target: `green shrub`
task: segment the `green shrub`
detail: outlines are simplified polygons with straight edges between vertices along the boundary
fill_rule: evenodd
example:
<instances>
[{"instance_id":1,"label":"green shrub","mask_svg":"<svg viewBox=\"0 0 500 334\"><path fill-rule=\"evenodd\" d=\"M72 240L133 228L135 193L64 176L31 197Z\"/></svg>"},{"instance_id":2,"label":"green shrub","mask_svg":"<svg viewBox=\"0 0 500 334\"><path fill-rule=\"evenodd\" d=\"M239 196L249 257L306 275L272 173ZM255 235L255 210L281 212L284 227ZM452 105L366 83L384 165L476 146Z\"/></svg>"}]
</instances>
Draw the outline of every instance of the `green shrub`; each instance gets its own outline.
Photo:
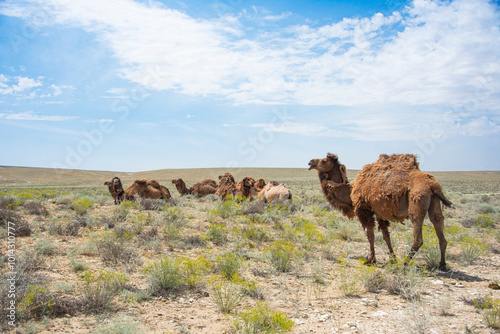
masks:
<instances>
[{"instance_id":1,"label":"green shrub","mask_svg":"<svg viewBox=\"0 0 500 334\"><path fill-rule=\"evenodd\" d=\"M110 307L113 299L124 287L128 278L127 275L111 271L100 270L96 273L89 271L83 272L80 276L83 282L82 296L81 300L84 313L100 312L105 310Z\"/></svg>"},{"instance_id":2,"label":"green shrub","mask_svg":"<svg viewBox=\"0 0 500 334\"><path fill-rule=\"evenodd\" d=\"M258 302L256 306L249 308L238 315L238 320L235 321L233 327L233 332L240 334L277 333L282 333L290 331L294 325L294 321L288 318L286 314L282 312L272 310L265 302Z\"/></svg>"},{"instance_id":3,"label":"green shrub","mask_svg":"<svg viewBox=\"0 0 500 334\"><path fill-rule=\"evenodd\" d=\"M152 294L161 294L179 288L187 283L183 271L182 261L176 258L171 259L163 255L160 255L159 259L148 265L144 270L146 276L149 283L149 289Z\"/></svg>"},{"instance_id":4,"label":"green shrub","mask_svg":"<svg viewBox=\"0 0 500 334\"><path fill-rule=\"evenodd\" d=\"M199 256L195 259L185 258L182 259L182 271L186 281L188 285L192 288L197 287L203 280L205 276L212 268L213 264L208 261L204 256Z\"/></svg>"},{"instance_id":5,"label":"green shrub","mask_svg":"<svg viewBox=\"0 0 500 334\"><path fill-rule=\"evenodd\" d=\"M222 255L216 257L216 261L218 270L224 278L228 279L232 279L238 276L242 265L242 258L232 252L227 252Z\"/></svg>"},{"instance_id":6,"label":"green shrub","mask_svg":"<svg viewBox=\"0 0 500 334\"><path fill-rule=\"evenodd\" d=\"M420 290L423 280L423 278L414 262L406 263L400 260L397 263L391 264L387 267L387 275L383 283L383 285L389 293L399 295L403 298L411 301L418 300L420 295Z\"/></svg>"},{"instance_id":7,"label":"green shrub","mask_svg":"<svg viewBox=\"0 0 500 334\"><path fill-rule=\"evenodd\" d=\"M36 317L38 318L44 316L48 315L52 313L55 302L54 301L54 295L47 289L39 285L32 284L28 284L27 288L24 292L17 306L16 310L21 318Z\"/></svg>"},{"instance_id":8,"label":"green shrub","mask_svg":"<svg viewBox=\"0 0 500 334\"><path fill-rule=\"evenodd\" d=\"M128 264L137 261L137 253L131 244L131 242L134 236L130 231L122 229L118 229L115 231L105 231L100 234L96 243L97 250L103 261L114 265L123 264Z\"/></svg>"},{"instance_id":9,"label":"green shrub","mask_svg":"<svg viewBox=\"0 0 500 334\"><path fill-rule=\"evenodd\" d=\"M179 208L173 207L168 207L162 214L162 218L160 223L166 238L169 240L179 240L181 231L185 228L188 220L186 216L182 212Z\"/></svg>"},{"instance_id":10,"label":"green shrub","mask_svg":"<svg viewBox=\"0 0 500 334\"><path fill-rule=\"evenodd\" d=\"M265 251L266 256L269 262L273 268L280 272L287 272L291 271L293 262L295 257L297 256L297 252L295 248L292 243L285 241L276 241L272 246L268 247Z\"/></svg>"},{"instance_id":11,"label":"green shrub","mask_svg":"<svg viewBox=\"0 0 500 334\"><path fill-rule=\"evenodd\" d=\"M349 269L345 258L341 260L340 259L339 276L340 280L339 281L341 294L348 297L357 296L361 293L363 288L364 282L360 274L362 267L355 268Z\"/></svg>"},{"instance_id":12,"label":"green shrub","mask_svg":"<svg viewBox=\"0 0 500 334\"><path fill-rule=\"evenodd\" d=\"M238 284L231 281L216 278L212 278L208 285L208 289L210 293L210 297L217 306L221 312L225 313L229 313L237 307L244 297L241 286Z\"/></svg>"},{"instance_id":13,"label":"green shrub","mask_svg":"<svg viewBox=\"0 0 500 334\"><path fill-rule=\"evenodd\" d=\"M485 213L477 216L476 220L474 225L477 226L484 228L493 228L495 227L495 223L489 214Z\"/></svg>"},{"instance_id":14,"label":"green shrub","mask_svg":"<svg viewBox=\"0 0 500 334\"><path fill-rule=\"evenodd\" d=\"M480 240L476 238L468 237L464 237L460 243L461 250L464 262L468 263L472 263L476 261L479 257L487 253L488 246Z\"/></svg>"},{"instance_id":15,"label":"green shrub","mask_svg":"<svg viewBox=\"0 0 500 334\"><path fill-rule=\"evenodd\" d=\"M228 240L228 236L227 238L228 233L226 229L224 224L212 223L211 223L205 235L205 238L210 241L219 246L227 242Z\"/></svg>"},{"instance_id":16,"label":"green shrub","mask_svg":"<svg viewBox=\"0 0 500 334\"><path fill-rule=\"evenodd\" d=\"M227 200L225 201L216 203L215 207L208 212L209 216L218 216L224 219L232 217L234 217L238 214L239 210L242 206L235 201L231 200Z\"/></svg>"},{"instance_id":17,"label":"green shrub","mask_svg":"<svg viewBox=\"0 0 500 334\"><path fill-rule=\"evenodd\" d=\"M481 204L478 208L477 212L478 211L481 214L490 214L495 212L495 210L493 206L486 204Z\"/></svg>"},{"instance_id":18,"label":"green shrub","mask_svg":"<svg viewBox=\"0 0 500 334\"><path fill-rule=\"evenodd\" d=\"M71 207L78 215L82 215L86 214L88 210L92 207L93 203L92 201L84 199L77 199L72 203Z\"/></svg>"},{"instance_id":19,"label":"green shrub","mask_svg":"<svg viewBox=\"0 0 500 334\"><path fill-rule=\"evenodd\" d=\"M112 319L107 322L102 323L98 325L92 333L95 334L134 334L144 332L140 329L138 321L133 319L128 316L121 316L117 318Z\"/></svg>"},{"instance_id":20,"label":"green shrub","mask_svg":"<svg viewBox=\"0 0 500 334\"><path fill-rule=\"evenodd\" d=\"M57 249L54 243L51 241L47 239L42 239L36 243L34 247L36 251L43 255L45 255L50 256L55 254Z\"/></svg>"}]
</instances>

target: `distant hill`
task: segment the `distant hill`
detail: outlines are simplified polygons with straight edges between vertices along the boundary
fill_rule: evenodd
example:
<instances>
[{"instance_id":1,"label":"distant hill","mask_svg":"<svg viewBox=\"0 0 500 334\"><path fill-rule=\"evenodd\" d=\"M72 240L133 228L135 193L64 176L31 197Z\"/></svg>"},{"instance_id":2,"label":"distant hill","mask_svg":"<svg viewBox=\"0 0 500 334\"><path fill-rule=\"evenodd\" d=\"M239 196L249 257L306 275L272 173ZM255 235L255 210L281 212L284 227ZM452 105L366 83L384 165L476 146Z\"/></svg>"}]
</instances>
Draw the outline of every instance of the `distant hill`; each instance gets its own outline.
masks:
<instances>
[{"instance_id":1,"label":"distant hill","mask_svg":"<svg viewBox=\"0 0 500 334\"><path fill-rule=\"evenodd\" d=\"M272 180L283 182L289 185L306 183L319 184L316 171L310 171L305 168L240 168L236 169L224 168L169 169L130 173L122 172L40 168L0 166L0 186L82 186L103 186L104 182L116 176L121 178L125 186L130 185L134 180L143 178L154 179L172 188L171 180L175 178L182 178L190 185L208 178L218 181L218 176L228 172L232 173L239 181L246 176L252 176L256 178L263 178L267 181ZM479 171L475 172L431 172L441 184L445 191L489 193L497 193L500 188L500 171ZM352 181L359 171L353 170L348 170L348 179Z\"/></svg>"}]
</instances>

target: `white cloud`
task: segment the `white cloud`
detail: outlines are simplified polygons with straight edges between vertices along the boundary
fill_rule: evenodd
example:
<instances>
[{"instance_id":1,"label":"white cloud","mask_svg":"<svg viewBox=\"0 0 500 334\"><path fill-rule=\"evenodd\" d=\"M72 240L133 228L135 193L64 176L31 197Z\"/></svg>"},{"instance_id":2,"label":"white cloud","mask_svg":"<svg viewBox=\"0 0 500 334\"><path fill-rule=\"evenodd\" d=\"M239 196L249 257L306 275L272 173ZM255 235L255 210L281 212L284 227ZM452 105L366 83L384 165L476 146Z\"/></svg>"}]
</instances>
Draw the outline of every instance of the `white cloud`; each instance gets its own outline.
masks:
<instances>
[{"instance_id":1,"label":"white cloud","mask_svg":"<svg viewBox=\"0 0 500 334\"><path fill-rule=\"evenodd\" d=\"M41 6L46 7L55 23L81 27L96 34L101 41L111 49L115 56L124 66L121 72L123 77L152 89L160 90L173 89L189 95L210 95L226 97L238 103L294 103L306 105L356 105L374 103L396 103L427 104L456 102L475 90L474 81L487 75L500 76L500 48L499 15L494 6L486 0L442 2L431 0L416 0L402 13L397 12L390 16L376 14L369 18L348 19L320 27L300 26L286 29L287 35L263 35L254 40L245 39L237 21L225 19L201 20L150 2L151 6L130 0L86 1L53 0L46 2L32 0L32 7L16 10L21 5L5 4L0 9L4 14L27 17Z\"/></svg>"},{"instance_id":2,"label":"white cloud","mask_svg":"<svg viewBox=\"0 0 500 334\"><path fill-rule=\"evenodd\" d=\"M29 91L33 88L42 86L42 84L39 80L31 78L25 77L17 76L13 78L9 78L2 74L0 77L0 94L7 95L11 95L25 93Z\"/></svg>"},{"instance_id":3,"label":"white cloud","mask_svg":"<svg viewBox=\"0 0 500 334\"><path fill-rule=\"evenodd\" d=\"M64 121L71 120L77 118L72 116L60 116L38 115L31 111L25 111L27 112L13 113L0 113L0 119L14 120L29 121Z\"/></svg>"},{"instance_id":4,"label":"white cloud","mask_svg":"<svg viewBox=\"0 0 500 334\"><path fill-rule=\"evenodd\" d=\"M43 7L51 18L44 23L82 28L94 34L114 55L121 65L120 76L154 90L174 90L188 95L209 96L228 99L236 104L284 104L342 106L366 109L357 113L357 118L343 117L343 122L335 123L337 128L315 123L291 123L281 131L306 135L345 136L368 140L384 140L418 138L423 135L414 126L423 122L426 133L433 129L432 121L438 117L430 106L440 105L444 109L474 103L474 115L446 129L453 134L497 133L500 98L500 19L498 7L487 0L414 0L403 11L387 16L379 13L366 18L349 18L323 26L298 25L250 38L238 17L227 16L211 19L198 19L151 1L147 4L130 0L86 1L54 0L32 0L27 3L13 1L0 5L0 14L29 18ZM114 88L108 91L112 98L126 98L126 89ZM379 106L401 106L401 116L395 110L381 114ZM275 20L294 15L287 12L280 15L265 14L264 19ZM14 88L0 76L0 93ZM36 81L26 81L18 85L18 90L33 88ZM427 112L411 114L415 106L421 106ZM478 91L483 91L482 97L478 97Z\"/></svg>"}]
</instances>

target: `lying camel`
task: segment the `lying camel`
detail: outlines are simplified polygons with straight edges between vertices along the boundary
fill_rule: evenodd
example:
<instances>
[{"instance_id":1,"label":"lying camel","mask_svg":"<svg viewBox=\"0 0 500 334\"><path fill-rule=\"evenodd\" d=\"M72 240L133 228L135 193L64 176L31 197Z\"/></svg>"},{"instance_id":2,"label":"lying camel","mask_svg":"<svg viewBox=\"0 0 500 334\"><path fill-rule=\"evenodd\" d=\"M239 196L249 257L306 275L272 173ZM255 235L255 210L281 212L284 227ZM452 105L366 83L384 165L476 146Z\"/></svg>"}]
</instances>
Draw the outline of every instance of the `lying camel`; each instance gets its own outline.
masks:
<instances>
[{"instance_id":1,"label":"lying camel","mask_svg":"<svg viewBox=\"0 0 500 334\"><path fill-rule=\"evenodd\" d=\"M108 181L103 184L107 185L110 192L115 201L115 204L118 204L125 199L128 200L133 200L137 195L144 198L161 199L168 200L172 197L169 191L165 186L160 185L156 180L151 180L145 179L137 180L131 185L124 190L121 181L118 177L114 177L111 181Z\"/></svg>"},{"instance_id":2,"label":"lying camel","mask_svg":"<svg viewBox=\"0 0 500 334\"><path fill-rule=\"evenodd\" d=\"M223 174L225 175L219 176L219 184L217 188L217 190L215 194L216 195L224 199L228 196L231 195L235 195L237 191L236 187L236 183L234 178L232 174L228 173Z\"/></svg>"},{"instance_id":3,"label":"lying camel","mask_svg":"<svg viewBox=\"0 0 500 334\"><path fill-rule=\"evenodd\" d=\"M287 200L291 200L292 196L291 191L287 189L283 183L279 183L275 181L271 181L259 192L258 196L259 200L263 200L266 202L282 201Z\"/></svg>"},{"instance_id":4,"label":"lying camel","mask_svg":"<svg viewBox=\"0 0 500 334\"><path fill-rule=\"evenodd\" d=\"M255 179L252 177L247 176L249 177L246 177L236 185L236 194L244 198L246 198L253 199L253 196L257 195L254 187L255 183Z\"/></svg>"},{"instance_id":5,"label":"lying camel","mask_svg":"<svg viewBox=\"0 0 500 334\"><path fill-rule=\"evenodd\" d=\"M191 188L187 188L185 183L182 178L177 179L173 179L172 182L174 184L181 195L182 196L191 194L200 196L204 196L215 193L218 185L215 181L210 179L206 179L199 183L194 184Z\"/></svg>"},{"instance_id":6,"label":"lying camel","mask_svg":"<svg viewBox=\"0 0 500 334\"><path fill-rule=\"evenodd\" d=\"M254 187L256 192L259 193L266 185L266 183L264 179L262 178L260 178L255 182Z\"/></svg>"}]
</instances>

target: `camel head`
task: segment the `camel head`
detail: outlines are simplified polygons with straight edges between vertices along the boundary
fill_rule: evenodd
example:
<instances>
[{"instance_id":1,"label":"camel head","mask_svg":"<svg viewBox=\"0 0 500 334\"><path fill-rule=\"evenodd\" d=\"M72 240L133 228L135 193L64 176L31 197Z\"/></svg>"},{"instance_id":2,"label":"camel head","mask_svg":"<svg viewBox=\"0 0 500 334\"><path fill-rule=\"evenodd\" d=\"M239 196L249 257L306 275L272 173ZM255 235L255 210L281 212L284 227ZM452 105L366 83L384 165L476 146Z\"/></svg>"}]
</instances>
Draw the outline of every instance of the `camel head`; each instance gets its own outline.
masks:
<instances>
[{"instance_id":1,"label":"camel head","mask_svg":"<svg viewBox=\"0 0 500 334\"><path fill-rule=\"evenodd\" d=\"M243 180L243 185L247 188L252 188L255 184L255 179L252 177L245 177Z\"/></svg>"},{"instance_id":2,"label":"camel head","mask_svg":"<svg viewBox=\"0 0 500 334\"><path fill-rule=\"evenodd\" d=\"M337 156L329 152L325 158L321 159L314 159L310 160L309 164L309 170L314 169L318 170L321 181L326 179L340 183L348 183L346 173L346 169L345 165L339 163Z\"/></svg>"}]
</instances>

